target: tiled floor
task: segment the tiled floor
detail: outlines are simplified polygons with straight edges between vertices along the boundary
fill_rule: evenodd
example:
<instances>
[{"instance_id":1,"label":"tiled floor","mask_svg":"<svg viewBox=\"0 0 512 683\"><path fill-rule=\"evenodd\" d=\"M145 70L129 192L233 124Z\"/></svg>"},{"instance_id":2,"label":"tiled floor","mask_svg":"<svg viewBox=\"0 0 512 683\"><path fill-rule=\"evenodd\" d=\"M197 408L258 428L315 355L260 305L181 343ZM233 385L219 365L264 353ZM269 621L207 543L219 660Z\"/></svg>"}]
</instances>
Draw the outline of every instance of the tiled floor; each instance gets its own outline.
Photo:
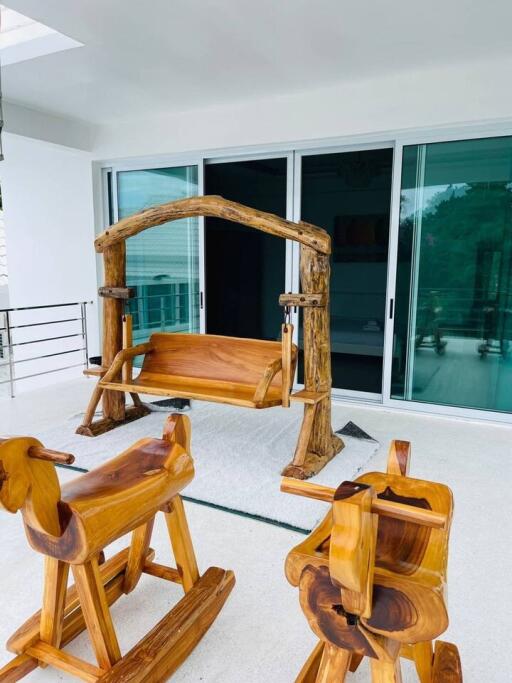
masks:
<instances>
[{"instance_id":1,"label":"tiled floor","mask_svg":"<svg viewBox=\"0 0 512 683\"><path fill-rule=\"evenodd\" d=\"M511 626L512 584L508 575L512 557L509 540L512 535L510 507L512 480L512 427L399 412L344 403L335 407L335 420L352 420L382 443L381 462L385 462L385 445L394 437L413 441L412 476L446 482L454 491L456 506L451 545L449 604L451 623L445 638L459 644L466 682L506 683L510 678L512 659L507 636ZM201 569L214 565L235 569L237 584L217 622L172 680L187 682L226 683L291 682L314 644L314 638L300 610L296 591L287 584L282 570L286 553L302 536L271 525L190 503L187 508ZM42 559L29 549L23 534L21 519L1 511L2 547L0 571L3 598L0 619L0 642L4 642L12 630L40 605ZM92 383L82 379L16 397L15 401L0 399L0 433L35 433L84 408ZM114 614L123 650L135 642L180 594L176 586L156 584L152 577L145 577L138 591L116 604ZM163 563L168 549L164 527L158 524L154 545ZM69 680L52 669L35 671L28 680L41 681ZM79 656L88 653L84 636L69 648ZM368 671L364 667L350 679L359 682L368 681ZM404 664L405 681L417 680L408 664ZM8 660L7 654L1 651L0 664Z\"/></svg>"}]
</instances>

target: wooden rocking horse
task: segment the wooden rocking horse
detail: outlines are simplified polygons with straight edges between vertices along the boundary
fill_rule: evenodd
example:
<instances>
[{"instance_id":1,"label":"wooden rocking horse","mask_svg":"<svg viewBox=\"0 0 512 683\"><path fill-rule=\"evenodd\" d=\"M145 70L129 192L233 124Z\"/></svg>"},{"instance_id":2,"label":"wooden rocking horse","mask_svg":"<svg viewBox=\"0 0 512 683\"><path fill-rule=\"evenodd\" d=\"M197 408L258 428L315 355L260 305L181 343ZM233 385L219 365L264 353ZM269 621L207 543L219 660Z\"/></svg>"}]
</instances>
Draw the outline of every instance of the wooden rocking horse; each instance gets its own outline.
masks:
<instances>
[{"instance_id":1,"label":"wooden rocking horse","mask_svg":"<svg viewBox=\"0 0 512 683\"><path fill-rule=\"evenodd\" d=\"M21 509L28 541L33 548L45 555L45 577L42 610L31 617L8 641L7 648L16 655L0 672L1 683L18 681L37 667L51 665L86 681L148 683L165 681L186 658L216 618L234 584L233 572L211 566L200 578L182 502L179 493L194 477L194 466L190 451L190 423L185 415L172 415L166 422L162 439L147 438L139 441L122 454L60 488L54 463L73 462L73 456L45 449L35 438L19 437L0 440L0 505L12 513ZM186 594L149 633L125 655L121 656L109 608L121 595L132 592L143 573L181 584ZM177 568L156 564L150 542L155 513L164 511ZM61 649L87 627L97 661L97 667ZM105 562L103 552L105 546L131 530L131 545ZM76 585L66 588L70 566Z\"/></svg>"},{"instance_id":2,"label":"wooden rocking horse","mask_svg":"<svg viewBox=\"0 0 512 683\"><path fill-rule=\"evenodd\" d=\"M282 491L330 502L332 506L325 518L306 540L291 550L286 561L286 576L291 584L299 587L301 607L319 641L297 678L295 683L342 683L349 671L355 671L364 656L369 657L372 683L401 683L400 657L413 659L421 683L463 683L457 646L442 641L432 642L449 626L445 597L449 533L453 509L452 492L442 484L409 478L407 474L410 452L409 442L393 441L389 453L387 473L367 473L352 482L344 482L336 489L283 478Z\"/></svg>"}]
</instances>

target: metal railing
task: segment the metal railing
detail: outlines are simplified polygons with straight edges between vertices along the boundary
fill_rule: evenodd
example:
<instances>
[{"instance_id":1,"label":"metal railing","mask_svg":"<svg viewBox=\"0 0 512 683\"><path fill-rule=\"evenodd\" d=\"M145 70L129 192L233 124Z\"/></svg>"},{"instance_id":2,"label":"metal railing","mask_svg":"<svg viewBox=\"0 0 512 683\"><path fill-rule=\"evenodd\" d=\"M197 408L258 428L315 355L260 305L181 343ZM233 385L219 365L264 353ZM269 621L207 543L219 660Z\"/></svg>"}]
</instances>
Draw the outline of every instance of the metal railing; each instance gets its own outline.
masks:
<instances>
[{"instance_id":1,"label":"metal railing","mask_svg":"<svg viewBox=\"0 0 512 683\"><path fill-rule=\"evenodd\" d=\"M15 398L15 384L20 381L77 367L88 367L87 305L94 302L88 301L70 303L0 309L0 318L3 322L0 328L0 361L5 361L0 363L0 385L9 384L11 398ZM46 359L69 355L75 353L83 353L83 361L75 363L18 376L16 372L17 366L23 363L39 361ZM53 336L17 341L13 338L17 330L30 330L45 326L59 325L77 322L81 325L78 332ZM62 308L79 307L78 311L69 317L65 317L54 320L47 320L21 323L17 323L14 319L17 313ZM15 358L16 350L29 345L53 342L61 342L66 339L79 338L78 348L54 350L50 348L49 352L25 358ZM7 379L2 378L1 371L5 368L9 369Z\"/></svg>"}]
</instances>

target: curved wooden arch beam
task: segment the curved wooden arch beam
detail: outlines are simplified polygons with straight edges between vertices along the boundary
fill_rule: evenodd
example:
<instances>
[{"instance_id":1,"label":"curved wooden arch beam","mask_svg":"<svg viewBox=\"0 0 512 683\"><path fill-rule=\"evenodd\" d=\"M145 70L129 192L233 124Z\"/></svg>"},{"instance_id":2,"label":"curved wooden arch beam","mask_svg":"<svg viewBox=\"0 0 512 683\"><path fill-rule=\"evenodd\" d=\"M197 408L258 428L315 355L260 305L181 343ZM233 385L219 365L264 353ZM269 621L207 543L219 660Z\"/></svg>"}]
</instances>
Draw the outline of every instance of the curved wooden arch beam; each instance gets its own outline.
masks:
<instances>
[{"instance_id":1,"label":"curved wooden arch beam","mask_svg":"<svg viewBox=\"0 0 512 683\"><path fill-rule=\"evenodd\" d=\"M293 223L274 214L261 211L215 195L208 195L178 200L150 208L123 219L100 234L95 241L95 248L100 254L110 247L149 228L168 222L196 216L216 217L257 229L276 236L298 242L307 246L322 254L331 254L331 238L325 230L305 222Z\"/></svg>"}]
</instances>

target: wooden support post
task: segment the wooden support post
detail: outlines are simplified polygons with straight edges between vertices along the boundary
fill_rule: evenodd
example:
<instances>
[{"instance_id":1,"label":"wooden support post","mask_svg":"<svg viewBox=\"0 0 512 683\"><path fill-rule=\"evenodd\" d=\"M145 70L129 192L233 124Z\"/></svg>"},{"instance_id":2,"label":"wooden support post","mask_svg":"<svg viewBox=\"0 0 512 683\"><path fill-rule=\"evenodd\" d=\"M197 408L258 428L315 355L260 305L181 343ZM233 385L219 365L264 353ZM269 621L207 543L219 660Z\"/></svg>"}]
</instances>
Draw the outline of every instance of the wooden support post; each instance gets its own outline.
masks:
<instances>
[{"instance_id":1,"label":"wooden support post","mask_svg":"<svg viewBox=\"0 0 512 683\"><path fill-rule=\"evenodd\" d=\"M40 636L42 641L54 647L60 647L62 634L65 601L67 593L67 585L69 573L69 564L47 556L45 558L45 578L40 627Z\"/></svg>"},{"instance_id":2,"label":"wooden support post","mask_svg":"<svg viewBox=\"0 0 512 683\"><path fill-rule=\"evenodd\" d=\"M301 256L300 271L302 290L305 294L320 293L326 295L326 305L321 307L304 307L303 312L304 367L304 382L306 391L319 392L328 392L328 396L317 406L311 435L308 447L308 454L305 466L305 477L313 476L337 453L344 447L343 440L333 433L331 422L331 403L330 394L332 381L331 370L329 302L330 263L328 255L320 253L301 243Z\"/></svg>"},{"instance_id":3,"label":"wooden support post","mask_svg":"<svg viewBox=\"0 0 512 683\"><path fill-rule=\"evenodd\" d=\"M185 593L190 591L199 578L199 574L195 554L181 497L179 495L172 498L172 504L171 511L165 513L166 520L177 568L182 581Z\"/></svg>"},{"instance_id":4,"label":"wooden support post","mask_svg":"<svg viewBox=\"0 0 512 683\"><path fill-rule=\"evenodd\" d=\"M154 516L151 520L136 529L132 533L132 538L129 553L128 564L125 573L123 589L125 593L131 592L136 586L144 569L151 539L154 523Z\"/></svg>"},{"instance_id":5,"label":"wooden support post","mask_svg":"<svg viewBox=\"0 0 512 683\"><path fill-rule=\"evenodd\" d=\"M110 367L116 355L122 348L122 328L123 300L115 298L103 298L103 341L102 364L106 369ZM126 255L126 247L125 242L118 242L104 250L104 267L105 287L125 287L126 283L125 269ZM106 390L103 394L103 412L104 418L109 418L116 421L121 421L125 419L125 397L123 393Z\"/></svg>"},{"instance_id":6,"label":"wooden support post","mask_svg":"<svg viewBox=\"0 0 512 683\"><path fill-rule=\"evenodd\" d=\"M324 647L322 656L316 680L316 683L344 683L349 668L351 657L351 651L339 648L327 642Z\"/></svg>"},{"instance_id":7,"label":"wooden support post","mask_svg":"<svg viewBox=\"0 0 512 683\"><path fill-rule=\"evenodd\" d=\"M123 349L130 348L133 344L132 321L132 317L129 313L123 316L122 323L122 343ZM124 362L122 369L122 380L124 384L132 384L133 359L129 358Z\"/></svg>"},{"instance_id":8,"label":"wooden support post","mask_svg":"<svg viewBox=\"0 0 512 683\"><path fill-rule=\"evenodd\" d=\"M371 678L372 683L402 683L402 679L399 656L395 661L382 660L370 658Z\"/></svg>"},{"instance_id":9,"label":"wooden support post","mask_svg":"<svg viewBox=\"0 0 512 683\"><path fill-rule=\"evenodd\" d=\"M81 565L72 565L73 572L83 614L99 666L104 669L108 669L116 663L121 657L120 651L111 616L107 599L96 559Z\"/></svg>"}]
</instances>

